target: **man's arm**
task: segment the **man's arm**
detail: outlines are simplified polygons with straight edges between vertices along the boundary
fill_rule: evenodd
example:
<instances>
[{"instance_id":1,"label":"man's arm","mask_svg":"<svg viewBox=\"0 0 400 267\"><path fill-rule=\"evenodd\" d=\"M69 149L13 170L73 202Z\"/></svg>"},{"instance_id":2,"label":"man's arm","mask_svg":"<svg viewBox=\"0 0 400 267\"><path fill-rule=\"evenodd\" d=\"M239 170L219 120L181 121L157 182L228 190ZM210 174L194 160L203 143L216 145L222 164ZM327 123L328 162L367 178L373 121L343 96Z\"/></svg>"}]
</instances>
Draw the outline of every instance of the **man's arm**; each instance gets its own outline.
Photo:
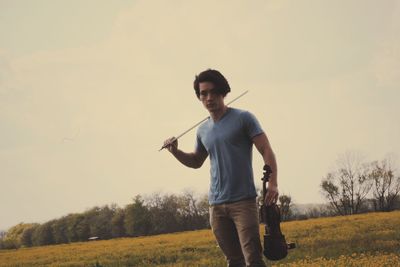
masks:
<instances>
[{"instance_id":1,"label":"man's arm","mask_svg":"<svg viewBox=\"0 0 400 267\"><path fill-rule=\"evenodd\" d=\"M168 151L179 161L186 166L192 168L200 168L203 164L208 155L206 152L194 151L196 152L188 153L184 152L178 149L178 144L177 140L174 140L174 138L170 138L165 141L164 144L169 144L167 147Z\"/></svg>"},{"instance_id":2,"label":"man's arm","mask_svg":"<svg viewBox=\"0 0 400 267\"><path fill-rule=\"evenodd\" d=\"M272 169L272 173L270 176L268 184L268 189L267 194L265 200L266 204L269 205L277 202L279 194L278 190L277 177L277 165L275 157L267 137L265 133L263 133L253 137L252 141L262 156L265 164L269 165Z\"/></svg>"}]
</instances>

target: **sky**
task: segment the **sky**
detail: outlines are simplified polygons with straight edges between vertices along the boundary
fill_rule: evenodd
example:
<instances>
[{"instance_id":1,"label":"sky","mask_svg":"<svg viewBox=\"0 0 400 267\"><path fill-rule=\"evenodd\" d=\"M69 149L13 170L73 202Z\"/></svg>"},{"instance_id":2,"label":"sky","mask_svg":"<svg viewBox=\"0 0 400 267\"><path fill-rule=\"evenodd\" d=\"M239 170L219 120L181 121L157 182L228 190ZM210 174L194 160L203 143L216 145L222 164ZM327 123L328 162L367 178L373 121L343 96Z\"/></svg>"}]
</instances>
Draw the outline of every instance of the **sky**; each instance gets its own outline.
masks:
<instances>
[{"instance_id":1,"label":"sky","mask_svg":"<svg viewBox=\"0 0 400 267\"><path fill-rule=\"evenodd\" d=\"M209 115L196 97L192 86L195 75L208 68L220 70L229 81L232 91L226 98L227 102L245 91L250 91L231 106L249 111L257 117L270 141L278 162L278 180L280 193L290 195L294 203L321 203L325 202L319 187L322 179L335 168L338 157L351 150L366 156L364 160L381 160L389 154L399 157L400 149L400 122L400 2L394 0L380 1L362 0L338 1L246 1L226 0L218 1L72 0L68 1L38 0L0 0L0 229L6 229L21 222L43 222L90 208L115 203L122 207L130 203L135 195L147 196L157 192L178 194L186 190L192 190L199 195L207 193L209 184L209 164L208 159L201 169L190 169L180 164L166 151L158 151L166 138L178 135ZM262 158L254 148L253 165L256 186L261 188ZM190 153L194 148L195 130L179 139L179 148Z\"/></svg>"}]
</instances>

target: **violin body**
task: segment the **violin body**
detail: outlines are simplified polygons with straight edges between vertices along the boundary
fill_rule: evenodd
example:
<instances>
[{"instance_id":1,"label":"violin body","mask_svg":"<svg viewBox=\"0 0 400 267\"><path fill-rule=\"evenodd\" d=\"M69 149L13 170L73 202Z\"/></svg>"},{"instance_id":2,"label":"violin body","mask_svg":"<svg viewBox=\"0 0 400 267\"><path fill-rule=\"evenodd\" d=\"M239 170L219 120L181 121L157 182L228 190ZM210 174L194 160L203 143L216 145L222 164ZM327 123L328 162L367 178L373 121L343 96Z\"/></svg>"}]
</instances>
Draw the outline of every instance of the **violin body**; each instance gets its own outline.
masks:
<instances>
[{"instance_id":1,"label":"violin body","mask_svg":"<svg viewBox=\"0 0 400 267\"><path fill-rule=\"evenodd\" d=\"M263 254L270 260L280 260L286 257L288 253L288 245L286 242L285 236L282 233L280 227L280 210L276 203L268 206L264 206L263 212L265 216L264 222L265 224L264 245L264 249Z\"/></svg>"},{"instance_id":2,"label":"violin body","mask_svg":"<svg viewBox=\"0 0 400 267\"><path fill-rule=\"evenodd\" d=\"M260 212L261 217L262 221L265 225L264 244L264 249L263 253L266 258L273 261L280 260L286 257L288 253L288 249L296 248L294 243L287 243L285 237L282 233L280 226L281 218L280 209L278 205L274 204L270 205L266 205L264 200L267 192L266 182L268 182L269 177L272 171L268 165L264 166L263 188L263 203Z\"/></svg>"}]
</instances>

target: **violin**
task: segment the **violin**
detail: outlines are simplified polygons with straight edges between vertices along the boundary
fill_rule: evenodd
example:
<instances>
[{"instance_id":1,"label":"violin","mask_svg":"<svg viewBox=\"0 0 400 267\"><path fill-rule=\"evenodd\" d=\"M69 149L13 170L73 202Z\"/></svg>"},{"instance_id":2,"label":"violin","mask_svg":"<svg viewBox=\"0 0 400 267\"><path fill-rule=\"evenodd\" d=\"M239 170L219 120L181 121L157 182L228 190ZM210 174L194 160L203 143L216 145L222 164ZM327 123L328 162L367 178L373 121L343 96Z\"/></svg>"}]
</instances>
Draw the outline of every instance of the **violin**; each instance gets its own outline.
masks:
<instances>
[{"instance_id":1,"label":"violin","mask_svg":"<svg viewBox=\"0 0 400 267\"><path fill-rule=\"evenodd\" d=\"M281 219L281 215L279 206L275 204L267 205L265 203L265 199L267 192L267 187L266 185L272 172L271 166L265 165L263 169L263 175L262 179L263 183L263 200L260 212L262 221L265 225L264 244L264 248L263 253L266 258L273 261L280 260L286 257L289 249L292 249L296 247L295 243L287 243L285 237L282 233L280 226Z\"/></svg>"}]
</instances>

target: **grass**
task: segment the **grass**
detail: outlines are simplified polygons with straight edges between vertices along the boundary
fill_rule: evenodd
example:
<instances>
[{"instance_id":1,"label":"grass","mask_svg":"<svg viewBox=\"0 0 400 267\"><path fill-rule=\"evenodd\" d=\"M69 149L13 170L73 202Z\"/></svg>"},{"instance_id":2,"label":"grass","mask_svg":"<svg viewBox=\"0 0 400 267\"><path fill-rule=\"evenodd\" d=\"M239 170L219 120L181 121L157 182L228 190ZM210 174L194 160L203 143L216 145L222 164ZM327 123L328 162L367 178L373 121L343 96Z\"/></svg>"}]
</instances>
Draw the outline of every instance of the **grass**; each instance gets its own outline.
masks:
<instances>
[{"instance_id":1,"label":"grass","mask_svg":"<svg viewBox=\"0 0 400 267\"><path fill-rule=\"evenodd\" d=\"M0 251L0 266L226 266L224 258L218 247L210 230L195 231L147 237L129 238L39 247ZM297 248L290 251L287 258L278 262L269 262L275 266L400 266L400 211L386 213L374 213L340 217L324 218L282 223L282 229L286 236L287 241L296 242Z\"/></svg>"}]
</instances>

